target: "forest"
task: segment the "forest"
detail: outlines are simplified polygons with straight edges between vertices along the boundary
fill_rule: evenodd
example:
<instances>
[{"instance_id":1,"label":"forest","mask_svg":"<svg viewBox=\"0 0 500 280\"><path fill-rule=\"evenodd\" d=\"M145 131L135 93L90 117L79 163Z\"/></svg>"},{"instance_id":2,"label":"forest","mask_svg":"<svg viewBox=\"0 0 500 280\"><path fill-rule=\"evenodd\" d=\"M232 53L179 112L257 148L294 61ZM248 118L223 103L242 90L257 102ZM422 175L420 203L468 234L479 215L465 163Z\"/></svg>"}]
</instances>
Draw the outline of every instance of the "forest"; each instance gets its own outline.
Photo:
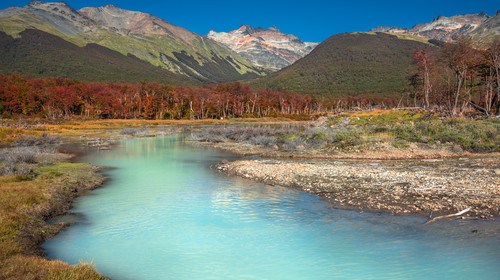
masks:
<instances>
[{"instance_id":1,"label":"forest","mask_svg":"<svg viewBox=\"0 0 500 280\"><path fill-rule=\"evenodd\" d=\"M125 83L120 84L96 82L84 82L75 80L58 78L29 78L16 75L0 76L0 113L3 118L22 116L56 119L70 119L74 118L89 119L213 119L243 117L253 118L287 116L293 118L307 118L311 115L323 113L338 109L379 105L391 107L396 106L397 100L390 98L371 98L351 97L331 99L320 99L306 95L282 91L254 90L239 83L194 87L180 87L155 82Z\"/></svg>"}]
</instances>

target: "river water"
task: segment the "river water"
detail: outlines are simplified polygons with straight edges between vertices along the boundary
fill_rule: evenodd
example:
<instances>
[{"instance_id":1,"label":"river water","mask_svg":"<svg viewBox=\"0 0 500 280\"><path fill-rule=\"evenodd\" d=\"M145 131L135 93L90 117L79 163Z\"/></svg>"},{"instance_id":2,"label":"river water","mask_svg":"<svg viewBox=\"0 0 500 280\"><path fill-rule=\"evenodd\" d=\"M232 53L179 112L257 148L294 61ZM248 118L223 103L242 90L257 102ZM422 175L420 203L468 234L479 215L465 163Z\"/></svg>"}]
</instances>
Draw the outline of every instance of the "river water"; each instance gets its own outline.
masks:
<instances>
[{"instance_id":1,"label":"river water","mask_svg":"<svg viewBox=\"0 0 500 280\"><path fill-rule=\"evenodd\" d=\"M114 168L104 172L110 178L105 186L77 199L71 214L64 219L73 219L76 223L42 245L50 259L58 259L74 264L83 261L92 261L98 271L113 279L500 279L500 243L498 222L449 220L424 226L425 217L402 217L333 209L318 197L288 188L274 187L226 176L210 169L211 165L224 159L234 159L231 155L191 146L179 136L122 140L113 150L89 152L81 161Z\"/></svg>"}]
</instances>

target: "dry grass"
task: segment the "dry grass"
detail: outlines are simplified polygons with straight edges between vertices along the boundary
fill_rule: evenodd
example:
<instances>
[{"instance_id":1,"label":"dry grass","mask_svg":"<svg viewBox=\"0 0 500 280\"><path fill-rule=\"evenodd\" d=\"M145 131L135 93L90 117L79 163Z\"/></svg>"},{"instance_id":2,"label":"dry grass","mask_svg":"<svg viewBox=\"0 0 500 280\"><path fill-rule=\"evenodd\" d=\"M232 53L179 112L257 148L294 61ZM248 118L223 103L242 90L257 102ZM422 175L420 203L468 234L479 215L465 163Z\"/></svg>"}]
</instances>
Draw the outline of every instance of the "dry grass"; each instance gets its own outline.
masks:
<instances>
[{"instance_id":1,"label":"dry grass","mask_svg":"<svg viewBox=\"0 0 500 280\"><path fill-rule=\"evenodd\" d=\"M17 255L5 261L0 271L0 278L7 279L49 279L53 280L62 279L60 280L75 279L83 280L92 279L107 279L97 272L91 263L83 263L73 266L72 266L60 261L50 261L41 257L22 255Z\"/></svg>"},{"instance_id":2,"label":"dry grass","mask_svg":"<svg viewBox=\"0 0 500 280\"><path fill-rule=\"evenodd\" d=\"M30 135L39 136L44 133L48 133L52 135L58 135L65 139L73 140L78 138L82 135L90 135L95 138L108 138L111 130L120 130L126 128L137 128L167 126L215 124L244 123L285 123L296 122L289 119L283 118L237 118L233 119L216 120L214 119L196 120L139 120L135 119L129 120L120 119L102 120L61 120L57 121L33 120L24 120L20 126L20 121L10 120L3 120L0 124L0 145L7 146L16 141L14 140Z\"/></svg>"},{"instance_id":3,"label":"dry grass","mask_svg":"<svg viewBox=\"0 0 500 280\"><path fill-rule=\"evenodd\" d=\"M23 137L29 135L35 135L38 133L37 132L30 130L23 129L17 128L4 127L0 126L0 144L10 143L21 137Z\"/></svg>"},{"instance_id":4,"label":"dry grass","mask_svg":"<svg viewBox=\"0 0 500 280\"><path fill-rule=\"evenodd\" d=\"M59 261L50 261L35 255L38 243L54 234L61 226L52 226L45 223L43 219L54 214L60 214L67 208L68 198L75 195L71 193L75 190L81 191L86 188L101 181L101 175L97 174L94 168L90 164L58 163L38 167L35 171L37 177L15 176L0 176L0 279L105 279L88 264L72 266ZM48 199L49 197L58 199Z\"/></svg>"}]
</instances>

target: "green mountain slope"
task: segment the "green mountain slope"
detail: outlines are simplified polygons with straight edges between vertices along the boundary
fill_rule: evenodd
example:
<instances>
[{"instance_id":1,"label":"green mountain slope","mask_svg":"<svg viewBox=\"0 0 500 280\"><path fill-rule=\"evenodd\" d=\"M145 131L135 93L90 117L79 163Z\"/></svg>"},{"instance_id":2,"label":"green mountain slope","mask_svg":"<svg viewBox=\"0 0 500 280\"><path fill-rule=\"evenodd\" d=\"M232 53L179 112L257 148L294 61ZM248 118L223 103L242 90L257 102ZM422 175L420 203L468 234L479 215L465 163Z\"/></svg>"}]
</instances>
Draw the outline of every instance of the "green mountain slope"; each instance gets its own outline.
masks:
<instances>
[{"instance_id":1,"label":"green mountain slope","mask_svg":"<svg viewBox=\"0 0 500 280\"><path fill-rule=\"evenodd\" d=\"M20 33L20 38L14 38L0 31L0 73L6 75L15 73L32 77L58 77L92 81L111 81L115 82L124 81L128 82L155 81L179 85L187 85L198 84L196 80L180 75L152 65L133 56L127 56L96 44L89 44L84 47L80 47L64 40L57 36L35 29L29 29Z\"/></svg>"},{"instance_id":2,"label":"green mountain slope","mask_svg":"<svg viewBox=\"0 0 500 280\"><path fill-rule=\"evenodd\" d=\"M403 91L407 86L407 76L415 70L410 59L417 48L429 45L419 37L419 41L408 35L400 37L383 33L346 33L332 36L316 47L310 54L278 72L251 81L251 86L254 87L275 90L281 89L320 96L338 97L343 96L395 96Z\"/></svg>"},{"instance_id":3,"label":"green mountain slope","mask_svg":"<svg viewBox=\"0 0 500 280\"><path fill-rule=\"evenodd\" d=\"M229 49L211 40L185 29L171 24L153 15L137 12L124 10L112 5L100 7L84 8L77 11L63 2L51 3L33 1L24 7L13 7L0 11L0 30L17 38L22 31L35 28L60 37L70 42L82 47L91 42L119 52L124 55L131 54L138 58L175 73L190 77L203 82L226 82L248 78L254 78L267 74L261 69L254 66Z\"/></svg>"}]
</instances>

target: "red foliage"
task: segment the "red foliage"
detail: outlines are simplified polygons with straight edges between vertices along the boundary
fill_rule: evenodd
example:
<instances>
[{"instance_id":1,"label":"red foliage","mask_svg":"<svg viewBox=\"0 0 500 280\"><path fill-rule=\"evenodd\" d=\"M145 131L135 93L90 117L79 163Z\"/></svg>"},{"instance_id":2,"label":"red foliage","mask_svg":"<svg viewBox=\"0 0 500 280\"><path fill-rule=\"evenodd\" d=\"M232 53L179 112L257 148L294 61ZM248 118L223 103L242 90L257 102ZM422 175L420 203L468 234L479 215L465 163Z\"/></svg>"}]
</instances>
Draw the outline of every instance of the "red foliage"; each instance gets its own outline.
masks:
<instances>
[{"instance_id":1,"label":"red foliage","mask_svg":"<svg viewBox=\"0 0 500 280\"><path fill-rule=\"evenodd\" d=\"M179 87L151 82L145 82L138 84L122 84L90 82L80 82L73 80L56 78L34 79L22 77L17 75L7 76L0 75L0 113L11 115L40 116L50 118L123 118L166 119L191 119L280 116L284 115L295 116L302 116L322 113L338 107L344 108L365 107L383 103L387 106L394 106L395 102L391 99L350 97L342 99L318 100L311 96L283 91L278 92L259 90L253 90L239 83L221 84L214 86L192 87Z\"/></svg>"}]
</instances>

